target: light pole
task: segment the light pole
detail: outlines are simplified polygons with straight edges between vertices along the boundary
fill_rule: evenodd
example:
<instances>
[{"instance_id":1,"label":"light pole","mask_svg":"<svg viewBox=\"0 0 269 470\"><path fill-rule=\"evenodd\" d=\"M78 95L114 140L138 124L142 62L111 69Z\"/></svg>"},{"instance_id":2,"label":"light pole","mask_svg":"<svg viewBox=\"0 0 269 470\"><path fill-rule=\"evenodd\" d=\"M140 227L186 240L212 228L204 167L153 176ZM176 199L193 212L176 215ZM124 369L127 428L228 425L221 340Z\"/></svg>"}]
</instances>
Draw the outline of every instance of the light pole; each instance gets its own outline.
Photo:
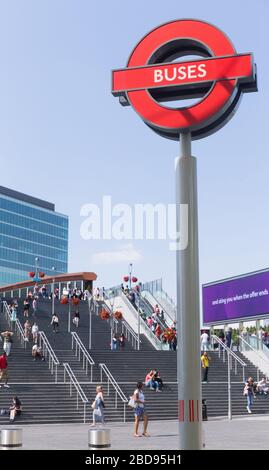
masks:
<instances>
[{"instance_id":1,"label":"light pole","mask_svg":"<svg viewBox=\"0 0 269 470\"><path fill-rule=\"evenodd\" d=\"M131 291L132 276L132 266L133 266L131 262L129 265L129 288Z\"/></svg>"},{"instance_id":2,"label":"light pole","mask_svg":"<svg viewBox=\"0 0 269 470\"><path fill-rule=\"evenodd\" d=\"M71 328L71 298L68 298L68 305L69 303L68 312L68 331L70 334ZM53 311L54 313L54 309L53 307Z\"/></svg>"},{"instance_id":3,"label":"light pole","mask_svg":"<svg viewBox=\"0 0 269 470\"><path fill-rule=\"evenodd\" d=\"M34 281L36 282L40 280L39 277L38 273L39 267L39 259L37 256L35 259L35 274Z\"/></svg>"},{"instance_id":4,"label":"light pole","mask_svg":"<svg viewBox=\"0 0 269 470\"><path fill-rule=\"evenodd\" d=\"M113 313L115 297L114 296L114 292L115 291L111 290L109 292L109 297L108 297L110 305L111 315L111 351L113 348Z\"/></svg>"},{"instance_id":5,"label":"light pole","mask_svg":"<svg viewBox=\"0 0 269 470\"><path fill-rule=\"evenodd\" d=\"M231 352L227 351L227 358L228 376L228 419L231 420L232 418L232 413L231 396L231 376L230 371L231 373L230 366L231 368L230 357L230 353Z\"/></svg>"},{"instance_id":6,"label":"light pole","mask_svg":"<svg viewBox=\"0 0 269 470\"><path fill-rule=\"evenodd\" d=\"M177 267L177 322L179 326L179 346L177 350L179 417L180 449L196 450L202 448L201 403L202 396L201 391L200 348L199 288L198 240L197 190L196 159L191 154L191 136L190 132L180 134L180 157L176 159L176 183L177 233L180 233L180 205L187 205L188 211L188 243L186 248L176 251Z\"/></svg>"},{"instance_id":7,"label":"light pole","mask_svg":"<svg viewBox=\"0 0 269 470\"><path fill-rule=\"evenodd\" d=\"M88 299L89 313L89 350L91 350L92 346L92 337L91 339L92 333L92 311L94 308L94 306L93 297L91 293L91 299L88 295Z\"/></svg>"},{"instance_id":8,"label":"light pole","mask_svg":"<svg viewBox=\"0 0 269 470\"><path fill-rule=\"evenodd\" d=\"M52 316L54 315L55 305L54 289L54 284L55 280L54 275L54 271L57 269L53 266L51 269L53 272L52 287Z\"/></svg>"},{"instance_id":9,"label":"light pole","mask_svg":"<svg viewBox=\"0 0 269 470\"><path fill-rule=\"evenodd\" d=\"M138 344L137 349L140 350L140 291L138 288L137 292L138 300Z\"/></svg>"}]
</instances>

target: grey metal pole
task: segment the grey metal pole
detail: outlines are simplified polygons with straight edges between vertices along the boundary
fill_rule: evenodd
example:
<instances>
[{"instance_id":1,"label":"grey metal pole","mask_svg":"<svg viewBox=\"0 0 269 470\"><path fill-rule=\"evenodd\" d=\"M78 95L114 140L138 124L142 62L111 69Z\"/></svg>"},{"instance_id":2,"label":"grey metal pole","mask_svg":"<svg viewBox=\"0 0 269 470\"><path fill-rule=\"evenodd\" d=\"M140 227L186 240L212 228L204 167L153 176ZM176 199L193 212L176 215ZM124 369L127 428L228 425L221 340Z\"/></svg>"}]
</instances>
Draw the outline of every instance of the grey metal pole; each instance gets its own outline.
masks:
<instances>
[{"instance_id":1,"label":"grey metal pole","mask_svg":"<svg viewBox=\"0 0 269 470\"><path fill-rule=\"evenodd\" d=\"M183 229L180 225L180 204L188 204L188 243L187 248L176 251L177 265L177 312L179 343L177 354L178 373L179 449L198 450L202 448L202 437L201 410L202 406L200 356L200 328L199 305L199 274L198 251L198 228L196 160L191 154L191 134L187 132L180 135L180 157L176 159L175 167L176 171L177 232Z\"/></svg>"},{"instance_id":2,"label":"grey metal pole","mask_svg":"<svg viewBox=\"0 0 269 470\"><path fill-rule=\"evenodd\" d=\"M232 412L231 395L231 382L230 365L230 354L228 350L227 352L227 358L228 376L228 419L231 420L232 418Z\"/></svg>"},{"instance_id":3,"label":"grey metal pole","mask_svg":"<svg viewBox=\"0 0 269 470\"><path fill-rule=\"evenodd\" d=\"M110 320L111 322L111 350L113 350L113 320L112 315Z\"/></svg>"},{"instance_id":4,"label":"grey metal pole","mask_svg":"<svg viewBox=\"0 0 269 470\"><path fill-rule=\"evenodd\" d=\"M138 293L138 348L136 349L140 350L140 293Z\"/></svg>"},{"instance_id":5,"label":"grey metal pole","mask_svg":"<svg viewBox=\"0 0 269 470\"><path fill-rule=\"evenodd\" d=\"M91 350L92 346L92 305L94 305L90 303L89 306L89 350Z\"/></svg>"},{"instance_id":6,"label":"grey metal pole","mask_svg":"<svg viewBox=\"0 0 269 470\"><path fill-rule=\"evenodd\" d=\"M129 288L131 291L132 283L132 279L131 281L132 275L132 263L130 263L129 266Z\"/></svg>"},{"instance_id":7,"label":"grey metal pole","mask_svg":"<svg viewBox=\"0 0 269 470\"><path fill-rule=\"evenodd\" d=\"M72 331L71 330L71 299L68 299L69 304L68 311L68 332Z\"/></svg>"},{"instance_id":8,"label":"grey metal pole","mask_svg":"<svg viewBox=\"0 0 269 470\"><path fill-rule=\"evenodd\" d=\"M52 285L52 317L54 314L55 308L55 304L54 289L54 284L55 280L53 276ZM53 265L52 270L55 271L55 267Z\"/></svg>"}]
</instances>

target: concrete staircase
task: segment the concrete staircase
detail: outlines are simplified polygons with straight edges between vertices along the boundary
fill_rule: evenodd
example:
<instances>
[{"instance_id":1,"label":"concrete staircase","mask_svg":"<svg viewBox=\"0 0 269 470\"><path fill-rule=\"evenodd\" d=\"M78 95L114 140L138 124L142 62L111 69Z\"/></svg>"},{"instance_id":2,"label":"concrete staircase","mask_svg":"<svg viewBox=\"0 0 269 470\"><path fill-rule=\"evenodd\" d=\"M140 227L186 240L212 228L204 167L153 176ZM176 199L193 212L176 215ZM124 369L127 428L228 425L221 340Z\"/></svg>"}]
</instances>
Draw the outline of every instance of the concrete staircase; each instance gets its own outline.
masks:
<instances>
[{"instance_id":1,"label":"concrete staircase","mask_svg":"<svg viewBox=\"0 0 269 470\"><path fill-rule=\"evenodd\" d=\"M95 363L92 383L82 367L82 363L71 349L71 334L67 333L68 317L68 307L56 303L55 308L60 320L59 333L54 333L50 324L51 312L51 301L39 301L37 316L38 327L45 332L61 364L65 362L69 363L83 390L91 403L95 396L96 385L101 383L99 363L105 363L127 398L132 395L138 381L144 381L146 374L153 368L159 369L165 385L161 394L147 389L145 391L147 410L150 419L177 419L177 402L176 353L172 351L156 351L145 338L142 351L133 350L127 343L124 350L110 351L110 325L96 316L92 316L93 348L90 353ZM19 343L15 337L9 361L10 389L0 388L0 409L9 407L13 395L18 395L22 402L23 412L20 418L21 423L49 423L82 422L83 410L81 405L76 410L76 394L70 395L70 385L63 383L63 368L60 364L57 385L49 370L47 362L33 362L31 355L31 343L24 349L20 347ZM228 415L227 366L217 352L210 352L211 360L209 375L209 384L202 384L203 396L207 401L208 417ZM238 373L231 372L232 388L232 414L247 414L246 401L243 395L243 378L242 369L238 364ZM102 381L104 386L106 407L105 414L107 421L122 421L124 410L123 404L119 399L117 408L115 408L115 392L110 383L109 392L106 378L103 374ZM89 315L87 302L82 302L80 306L81 321L77 329L72 323L72 331L76 331L84 345L88 346ZM269 413L269 398L262 396L256 396L253 409L253 413ZM247 363L245 377L251 376L255 378L256 368L239 353L237 354ZM133 410L126 406L127 420L133 420ZM7 328L4 317L0 314L0 327L1 331ZM92 409L87 406L87 421L91 420ZM21 302L18 315L24 324ZM0 422L5 423L7 418L2 416Z\"/></svg>"}]
</instances>

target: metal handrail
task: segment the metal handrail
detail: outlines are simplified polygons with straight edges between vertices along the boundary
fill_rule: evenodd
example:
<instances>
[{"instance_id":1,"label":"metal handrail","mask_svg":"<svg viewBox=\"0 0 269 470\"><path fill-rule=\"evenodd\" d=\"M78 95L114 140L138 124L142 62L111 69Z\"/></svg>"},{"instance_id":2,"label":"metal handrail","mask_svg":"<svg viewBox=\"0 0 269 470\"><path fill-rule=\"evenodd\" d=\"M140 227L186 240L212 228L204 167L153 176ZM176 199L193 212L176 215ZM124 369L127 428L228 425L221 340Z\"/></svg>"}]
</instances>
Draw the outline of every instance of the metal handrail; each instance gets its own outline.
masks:
<instances>
[{"instance_id":1,"label":"metal handrail","mask_svg":"<svg viewBox=\"0 0 269 470\"><path fill-rule=\"evenodd\" d=\"M91 370L91 383L93 379L93 367L95 363L93 359L89 353L79 337L76 332L71 332L72 340L72 351L74 348L74 343L75 345L75 356L78 356L78 360L80 361L81 352L82 354L83 370L85 366L85 369L87 375L88 373L88 364L90 364Z\"/></svg>"},{"instance_id":2,"label":"metal handrail","mask_svg":"<svg viewBox=\"0 0 269 470\"><path fill-rule=\"evenodd\" d=\"M144 321L140 323L145 329L149 334L156 344L160 346L161 347L157 349L164 349L163 347L164 343L161 342L148 326L146 322L145 323ZM137 316L137 314L138 312L126 296L125 294L122 294L121 297L125 303L126 305L127 303L128 308L134 311Z\"/></svg>"},{"instance_id":3,"label":"metal handrail","mask_svg":"<svg viewBox=\"0 0 269 470\"><path fill-rule=\"evenodd\" d=\"M128 403L128 400L124 393L107 367L104 363L99 363L100 371L100 382L102 383L103 376L103 372L106 375L107 379L108 387L107 394L109 397L109 386L111 382L111 384L115 390L115 408L117 409L118 402L117 398L119 394L119 397L124 405L124 422L126 422L126 403Z\"/></svg>"},{"instance_id":4,"label":"metal handrail","mask_svg":"<svg viewBox=\"0 0 269 470\"><path fill-rule=\"evenodd\" d=\"M20 338L21 344L22 344L25 349L26 347L26 336L25 338L24 330L21 323L19 319L18 320L17 318L15 327L17 328L17 334Z\"/></svg>"},{"instance_id":5,"label":"metal handrail","mask_svg":"<svg viewBox=\"0 0 269 470\"><path fill-rule=\"evenodd\" d=\"M58 367L60 363L53 349L48 340L48 339L43 331L39 331L39 346L42 348L43 354L46 358L48 354L49 356L49 368L51 371L52 376L54 372L54 365L55 367L55 383L57 383L58 379Z\"/></svg>"},{"instance_id":6,"label":"metal handrail","mask_svg":"<svg viewBox=\"0 0 269 470\"><path fill-rule=\"evenodd\" d=\"M140 308L140 309L146 307L148 313L147 317L154 315L154 308L151 304L149 300L147 299L146 295L139 294L140 296L139 302ZM158 324L164 329L168 327L168 325L165 318L163 322L158 316L159 315L155 315L155 318ZM138 306L136 302L137 308ZM147 304L148 302L149 306ZM150 307L150 312L149 310ZM142 314L141 310L140 311ZM141 306L142 303L142 307ZM142 302L141 301L142 299ZM157 301L156 302L157 304ZM165 313L166 315L166 312Z\"/></svg>"},{"instance_id":7,"label":"metal handrail","mask_svg":"<svg viewBox=\"0 0 269 470\"><path fill-rule=\"evenodd\" d=\"M64 383L66 383L66 373L69 377L70 381L70 396L72 396L72 384L75 388L77 393L77 411L79 407L78 402L78 400L79 396L83 404L84 413L83 414L83 421L85 424L86 420L86 405L89 403L87 398L71 368L69 364L70 363L63 363L64 371Z\"/></svg>"},{"instance_id":8,"label":"metal handrail","mask_svg":"<svg viewBox=\"0 0 269 470\"><path fill-rule=\"evenodd\" d=\"M169 318L170 322L174 323L175 318L172 318L169 312L168 312L166 307L157 299L156 298L150 291L145 290L141 292L142 296L143 297L144 297L148 300L152 307L153 307L150 301L150 300L147 299L147 297L152 297L152 301L156 304L160 305L162 310L164 311L165 315Z\"/></svg>"},{"instance_id":9,"label":"metal handrail","mask_svg":"<svg viewBox=\"0 0 269 470\"><path fill-rule=\"evenodd\" d=\"M131 339L132 347L134 347L134 349L138 349L138 336L130 326L125 320L122 320L121 324L122 328L122 332L125 336L128 341L130 341L130 337Z\"/></svg>"},{"instance_id":10,"label":"metal handrail","mask_svg":"<svg viewBox=\"0 0 269 470\"><path fill-rule=\"evenodd\" d=\"M248 335L248 339L249 343L249 345L252 338L253 338L257 345L257 350L259 350L265 354L266 357L267 355L267 360L269 360L269 350L267 346L265 344L262 339L261 339L256 335Z\"/></svg>"},{"instance_id":11,"label":"metal handrail","mask_svg":"<svg viewBox=\"0 0 269 470\"><path fill-rule=\"evenodd\" d=\"M18 337L21 342L22 347L26 348L26 339L25 337L23 328L19 319L17 317L15 324L15 331ZM9 327L11 327L12 322L11 317L11 313L9 310L8 305L6 301L3 301L3 308L6 319L8 323Z\"/></svg>"},{"instance_id":12,"label":"metal handrail","mask_svg":"<svg viewBox=\"0 0 269 470\"><path fill-rule=\"evenodd\" d=\"M221 347L223 351L223 362L225 362L225 350L228 356L229 353L230 357L234 357L235 369L235 374L237 374L237 363L238 363L242 366L243 372L243 382L245 382L245 367L247 367L247 364L240 358L236 355L234 351L233 351L226 345L222 342L218 336L212 334L211 338L212 346L214 341L216 341L220 345L219 350L219 359L221 355ZM231 370L232 368L232 361L231 359L230 364Z\"/></svg>"},{"instance_id":13,"label":"metal handrail","mask_svg":"<svg viewBox=\"0 0 269 470\"><path fill-rule=\"evenodd\" d=\"M238 337L240 342L240 339L242 343L246 344L248 349L252 350L265 364L269 365L269 361L264 358L257 350L250 345L248 341L246 341L240 334ZM257 381L259 381L259 368L260 367L256 366L257 370Z\"/></svg>"}]
</instances>

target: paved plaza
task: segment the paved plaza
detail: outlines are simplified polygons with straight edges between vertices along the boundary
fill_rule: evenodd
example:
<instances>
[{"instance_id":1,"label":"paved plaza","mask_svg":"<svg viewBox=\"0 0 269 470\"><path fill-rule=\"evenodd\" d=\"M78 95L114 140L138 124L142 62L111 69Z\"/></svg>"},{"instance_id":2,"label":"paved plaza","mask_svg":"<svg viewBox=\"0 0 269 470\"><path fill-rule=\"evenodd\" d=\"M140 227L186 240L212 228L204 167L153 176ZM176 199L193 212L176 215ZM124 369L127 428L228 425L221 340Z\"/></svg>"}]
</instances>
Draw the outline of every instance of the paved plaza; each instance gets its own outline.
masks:
<instances>
[{"instance_id":1,"label":"paved plaza","mask_svg":"<svg viewBox=\"0 0 269 470\"><path fill-rule=\"evenodd\" d=\"M269 415L259 416L236 417L231 422L226 419L213 419L203 423L203 431L206 444L206 449L269 449ZM23 449L32 450L50 449L65 450L87 450L88 434L89 424L70 424L64 425L35 425L21 426L23 429ZM150 437L145 437L137 438L133 437L133 423L115 423L107 425L107 428L111 429L111 449L117 450L121 449L132 450L146 450L150 449L154 450L174 450L178 449L178 436L177 421L154 421L149 424ZM18 422L15 427L20 427Z\"/></svg>"}]
</instances>

